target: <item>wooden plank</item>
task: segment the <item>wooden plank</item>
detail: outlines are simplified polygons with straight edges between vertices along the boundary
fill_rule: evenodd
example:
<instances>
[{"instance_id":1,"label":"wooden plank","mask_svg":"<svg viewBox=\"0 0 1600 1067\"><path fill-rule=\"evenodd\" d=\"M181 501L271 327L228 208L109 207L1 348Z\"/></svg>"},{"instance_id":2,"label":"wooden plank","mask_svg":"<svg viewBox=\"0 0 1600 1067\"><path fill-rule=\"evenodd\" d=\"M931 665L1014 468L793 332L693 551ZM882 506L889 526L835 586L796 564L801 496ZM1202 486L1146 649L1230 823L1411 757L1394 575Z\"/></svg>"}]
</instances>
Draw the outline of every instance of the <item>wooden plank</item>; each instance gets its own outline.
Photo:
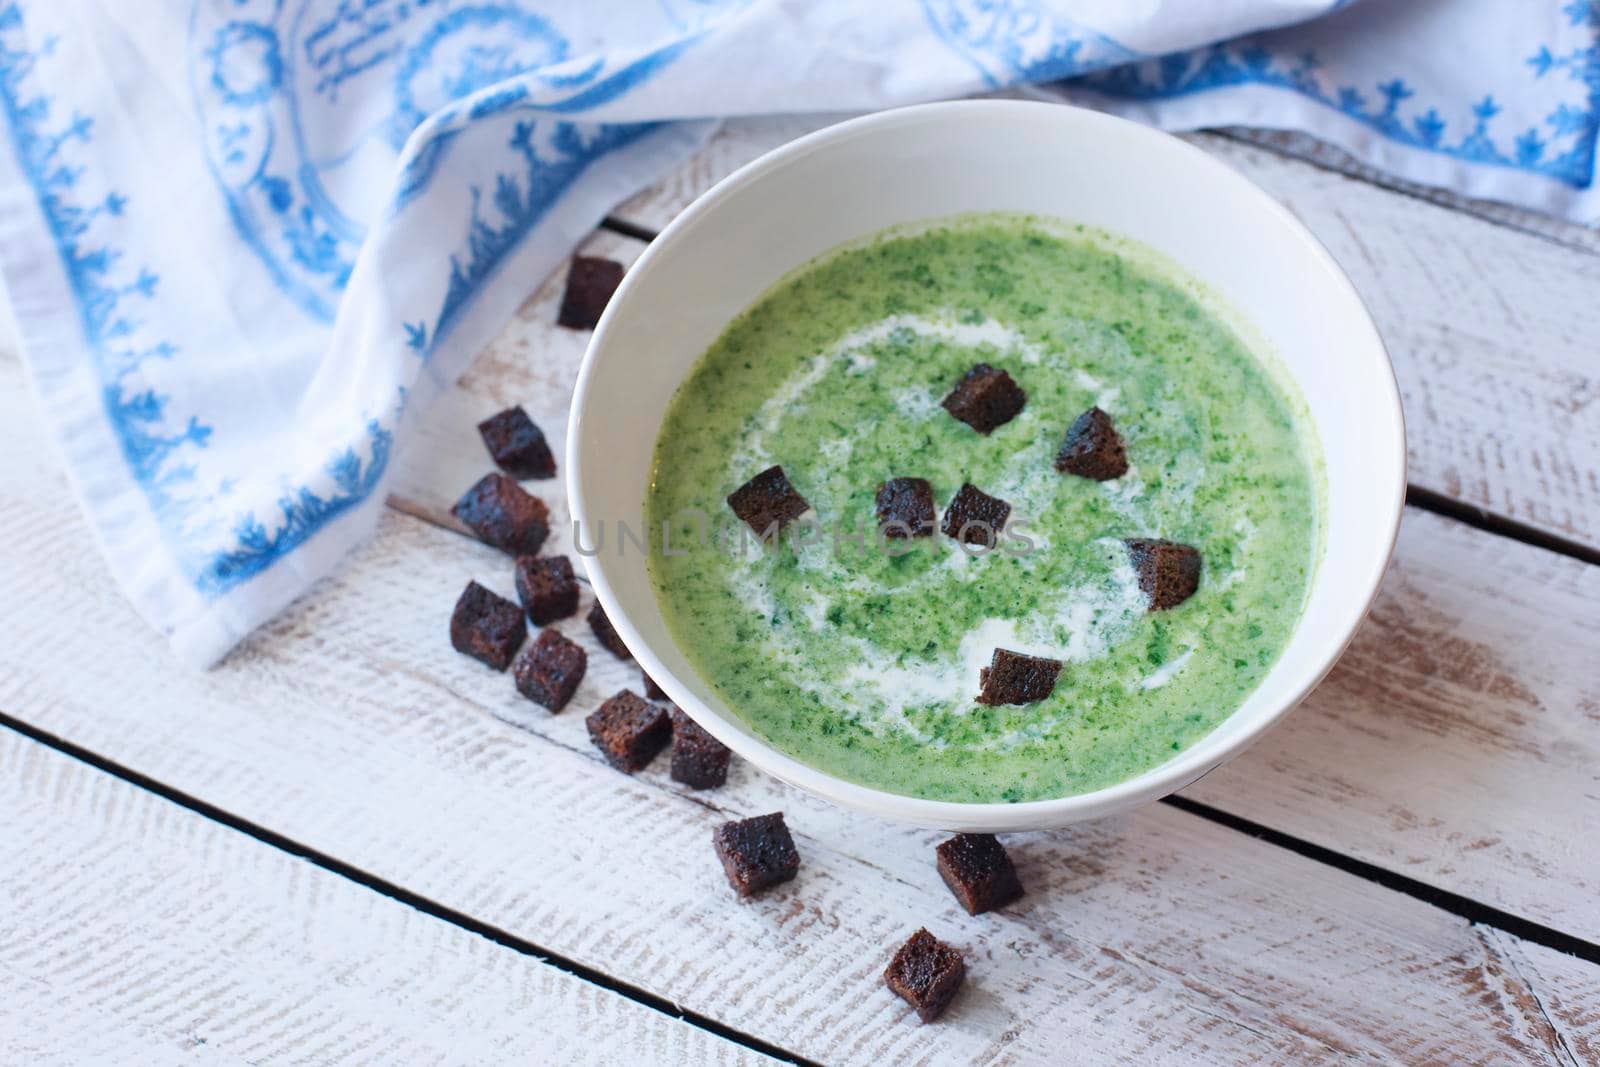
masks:
<instances>
[{"instance_id":1,"label":"wooden plank","mask_svg":"<svg viewBox=\"0 0 1600 1067\"><path fill-rule=\"evenodd\" d=\"M1600 1064L1600 992L1587 977L1588 966L1570 956L1543 946L1524 943L1514 949L1506 945L1505 959L1529 982L1529 987L1548 991L1538 1000L1537 1009L1546 1016L1552 1030L1559 1035L1564 1055L1569 1055L1574 1063Z\"/></svg>"},{"instance_id":2,"label":"wooden plank","mask_svg":"<svg viewBox=\"0 0 1600 1067\"><path fill-rule=\"evenodd\" d=\"M532 1057L545 1063L771 1064L772 1059L413 909L245 836L7 730L0 729L0 1011L0 1062L15 1064L118 1062L504 1062Z\"/></svg>"},{"instance_id":3,"label":"wooden plank","mask_svg":"<svg viewBox=\"0 0 1600 1067\"><path fill-rule=\"evenodd\" d=\"M1522 942L1166 806L1064 831L1012 839L1030 897L1007 914L968 918L932 871L933 834L886 825L815 801L739 766L724 791L685 794L656 765L635 778L618 775L595 758L578 712L636 675L589 645L595 664L571 711L553 717L519 699L507 679L449 651L444 634L451 598L469 575L507 587L505 557L440 528L391 512L371 547L212 673L175 673L157 638L137 624L106 575L58 475L41 478L34 459L0 470L0 585L14 592L0 606L0 709L272 830L767 1041L827 1062L1045 1060L1069 1046L1085 1058L1113 1062L1300 1060L1319 1063L1358 1054L1400 1059L1563 1062L1593 1037L1584 1006L1594 1002L1600 969L1583 963L1544 972L1519 967ZM709 828L726 817L777 809L788 811L805 861L799 881L744 905L730 898L708 845ZM966 947L972 983L944 1024L916 1027L878 977L892 945L921 923ZM13 363L0 408L0 441L13 456L38 450L39 428L17 393ZM1542 1005L1578 1005L1564 1015Z\"/></svg>"},{"instance_id":4,"label":"wooden plank","mask_svg":"<svg viewBox=\"0 0 1600 1067\"><path fill-rule=\"evenodd\" d=\"M1594 548L1600 548L1600 435L1594 432L1600 385L1594 340L1600 336L1600 256L1214 133L1185 137L1235 167L1289 207L1333 253L1363 295L1391 351L1404 399L1413 484ZM708 185L770 148L836 120L836 115L729 120L700 155L612 214L643 229L660 229Z\"/></svg>"},{"instance_id":5,"label":"wooden plank","mask_svg":"<svg viewBox=\"0 0 1600 1067\"><path fill-rule=\"evenodd\" d=\"M1338 667L1303 705L1243 756L1187 789L1184 795L1389 869L1599 942L1600 868L1579 844L1600 836L1600 676L1593 649L1600 630L1600 567L1489 535L1441 517L1407 508L1396 554L1372 613Z\"/></svg>"}]
</instances>

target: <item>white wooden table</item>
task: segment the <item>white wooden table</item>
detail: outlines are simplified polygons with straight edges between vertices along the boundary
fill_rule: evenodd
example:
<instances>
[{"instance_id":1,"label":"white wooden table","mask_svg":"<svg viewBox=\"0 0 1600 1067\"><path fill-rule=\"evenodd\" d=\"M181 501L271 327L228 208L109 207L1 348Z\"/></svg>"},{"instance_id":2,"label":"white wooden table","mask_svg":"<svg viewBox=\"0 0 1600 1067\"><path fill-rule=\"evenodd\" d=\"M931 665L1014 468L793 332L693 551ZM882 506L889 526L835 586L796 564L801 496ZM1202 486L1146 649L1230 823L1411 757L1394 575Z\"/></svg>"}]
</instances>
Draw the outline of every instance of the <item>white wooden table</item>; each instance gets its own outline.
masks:
<instances>
[{"instance_id":1,"label":"white wooden table","mask_svg":"<svg viewBox=\"0 0 1600 1067\"><path fill-rule=\"evenodd\" d=\"M832 1063L1341 1061L1597 1063L1600 1051L1600 233L1499 207L1377 185L1348 169L1234 133L1193 137L1283 199L1330 247L1368 300L1394 356L1407 407L1413 488L1397 555L1372 617L1336 672L1298 712L1241 758L1177 797L1123 818L1008 840L1029 895L1003 914L967 917L935 875L931 834L836 810L737 764L725 790L691 794L667 778L664 760L633 778L604 767L584 736L583 713L638 675L595 646L580 618L560 627L590 647L590 673L568 711L551 716L447 644L447 613L468 577L510 593L507 559L459 533L447 505L487 467L474 422L520 401L561 445L567 399L586 335L553 327L560 275L538 289L406 451L376 542L210 674L185 673L120 597L74 503L12 345L0 357L0 939L0 1063L236 1061L751 1063L771 1058ZM817 118L734 122L685 170L623 207L587 248L626 261L696 193L743 160L823 122ZM798 881L747 904L732 899L707 840L720 820L784 809L804 858ZM923 923L965 948L969 983L943 1022L922 1027L879 979L892 947Z\"/></svg>"}]
</instances>

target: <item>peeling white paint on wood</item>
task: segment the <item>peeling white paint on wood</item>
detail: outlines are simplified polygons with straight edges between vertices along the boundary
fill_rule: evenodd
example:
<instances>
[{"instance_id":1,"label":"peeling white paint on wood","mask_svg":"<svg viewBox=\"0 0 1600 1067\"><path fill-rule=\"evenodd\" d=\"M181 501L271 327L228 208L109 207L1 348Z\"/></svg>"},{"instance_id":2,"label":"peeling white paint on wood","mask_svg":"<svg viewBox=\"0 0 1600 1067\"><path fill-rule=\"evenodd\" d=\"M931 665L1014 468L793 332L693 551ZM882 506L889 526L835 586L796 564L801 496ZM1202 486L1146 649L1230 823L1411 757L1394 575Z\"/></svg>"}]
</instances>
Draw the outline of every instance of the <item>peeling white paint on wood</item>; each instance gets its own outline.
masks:
<instances>
[{"instance_id":1,"label":"peeling white paint on wood","mask_svg":"<svg viewBox=\"0 0 1600 1067\"><path fill-rule=\"evenodd\" d=\"M580 619L560 624L590 649L592 673L567 711L554 717L517 697L509 679L451 651L444 636L452 598L469 576L509 592L508 558L444 529L391 513L372 547L209 675L180 673L120 600L56 476L28 476L0 471L0 535L12 549L0 562L0 584L16 592L0 609L0 708L178 788L402 886L765 1040L824 1061L1028 1061L1069 1047L1106 1062L1333 1060L1355 1053L1399 1058L1564 1061L1563 1045L1588 1040L1588 1027L1536 1008L1549 999L1591 1004L1600 970L1583 964L1551 979L1511 969L1500 938L1431 907L1165 806L1067 831L1011 839L1030 896L1007 914L967 917L936 877L931 854L939 835L897 828L816 802L738 764L725 790L693 795L668 780L664 760L633 779L603 766L588 743L581 714L638 674L594 645ZM719 819L785 809L804 855L800 879L752 903L731 897L708 843ZM969 952L971 985L943 1024L919 1027L880 982L892 946L923 923ZM37 441L38 428L13 388L0 427L7 444Z\"/></svg>"},{"instance_id":2,"label":"peeling white paint on wood","mask_svg":"<svg viewBox=\"0 0 1600 1067\"><path fill-rule=\"evenodd\" d=\"M1600 840L1600 673L1594 648L1600 631L1600 567L1489 535L1432 514L1407 508L1394 560L1370 616L1337 668L1298 710L1237 760L1192 785L1185 795L1352 856L1594 941L1600 940L1600 866L1579 842Z\"/></svg>"},{"instance_id":3,"label":"peeling white paint on wood","mask_svg":"<svg viewBox=\"0 0 1600 1067\"><path fill-rule=\"evenodd\" d=\"M309 1062L313 1063L435 1063L756 1064L774 1060L409 907L87 766L9 730L0 729L0 1060L8 1064Z\"/></svg>"}]
</instances>

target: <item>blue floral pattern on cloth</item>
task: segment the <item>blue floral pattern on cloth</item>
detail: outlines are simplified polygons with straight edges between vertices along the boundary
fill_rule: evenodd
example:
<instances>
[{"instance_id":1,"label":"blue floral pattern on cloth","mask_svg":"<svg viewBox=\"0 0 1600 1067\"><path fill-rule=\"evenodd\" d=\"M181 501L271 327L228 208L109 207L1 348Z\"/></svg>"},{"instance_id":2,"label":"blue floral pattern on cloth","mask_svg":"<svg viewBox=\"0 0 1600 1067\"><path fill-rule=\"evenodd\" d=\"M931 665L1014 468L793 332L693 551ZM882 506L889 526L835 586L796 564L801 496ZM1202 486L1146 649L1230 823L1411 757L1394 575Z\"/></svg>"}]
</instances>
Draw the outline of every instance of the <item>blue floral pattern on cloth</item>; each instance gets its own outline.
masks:
<instances>
[{"instance_id":1,"label":"blue floral pattern on cloth","mask_svg":"<svg viewBox=\"0 0 1600 1067\"><path fill-rule=\"evenodd\" d=\"M1102 106L1168 125L1268 117L1365 151L1402 173L1594 219L1595 144L1600 131L1600 0L1533 0L1509 22L1494 0L1201 0L1156 20L1087 0L932 0L865 7L825 1L782 11L746 0L198 0L141 13L141 34L128 36L114 0L0 0L0 178L27 193L0 235L0 257L29 360L109 559L139 608L193 662L210 662L328 569L370 527L409 410L461 372L532 279L548 274L621 194L653 180L696 148L717 114L883 106L1031 83L1058 83ZM1430 62L1476 48L1476 64ZM1459 166L1442 178L1433 160Z\"/></svg>"},{"instance_id":2,"label":"blue floral pattern on cloth","mask_svg":"<svg viewBox=\"0 0 1600 1067\"><path fill-rule=\"evenodd\" d=\"M330 459L325 469L335 491L322 496L305 487L280 499L281 518L271 530L249 513L239 517L235 526L236 548L200 558L182 551L193 502L184 492L194 482L194 470L185 455L206 447L213 429L193 414L172 424L169 396L134 384L149 361L169 361L181 354L174 342L152 335L146 323L162 277L98 236L102 221L120 218L130 209L129 198L114 190L87 204L73 196L88 165L85 161L93 144L95 120L78 112L56 117L50 96L28 92L28 79L38 63L50 60L58 45L48 38L35 53L16 47L11 35L23 27L21 6L13 4L0 10L0 106L8 119L18 163L32 183L76 303L87 349L97 366L105 412L133 478L143 487L152 511L168 530L176 563L201 594L217 593L252 575L371 492L387 462L392 435L377 422L368 422L369 457L364 461L348 448ZM230 91L257 99L263 87L259 84L228 83Z\"/></svg>"},{"instance_id":3,"label":"blue floral pattern on cloth","mask_svg":"<svg viewBox=\"0 0 1600 1067\"><path fill-rule=\"evenodd\" d=\"M331 322L368 228L370 192L353 179L374 141L395 156L426 120L439 127L483 119L533 99L527 79L556 92L539 96L538 106L547 111L582 109L629 89L668 55L613 71L604 57L586 60L570 70L571 46L546 17L507 1L453 6L443 0L363 3L305 3L291 15L279 4L241 0L226 5L198 3L190 30L192 75L213 174L226 196L241 237L267 265L280 288L310 315ZM394 196L400 206L420 194L455 138L451 128L429 136L405 161ZM348 104L352 96L368 100L381 82L387 111L375 125L312 141L307 127ZM285 52L301 58L286 78L283 59ZM259 6L264 22L247 18L250 8Z\"/></svg>"},{"instance_id":4,"label":"blue floral pattern on cloth","mask_svg":"<svg viewBox=\"0 0 1600 1067\"><path fill-rule=\"evenodd\" d=\"M1045 5L1027 0L922 0L926 21L938 36L968 60L981 76L986 88L997 89L1016 85L1059 80L1144 58L1141 54L1102 33L1074 21L1063 12L1047 11Z\"/></svg>"},{"instance_id":5,"label":"blue floral pattern on cloth","mask_svg":"<svg viewBox=\"0 0 1600 1067\"><path fill-rule=\"evenodd\" d=\"M1290 91L1331 109L1398 144L1440 154L1474 164L1520 169L1556 178L1576 188L1588 188L1594 180L1597 135L1600 131L1600 0L1567 0L1561 11L1571 28L1590 31L1586 40L1554 51L1549 43L1542 43L1524 59L1526 80L1562 78L1574 84L1573 98L1551 108L1539 124L1504 130L1503 106L1492 90L1470 99L1468 121L1453 124L1442 116L1440 105L1399 74L1369 85L1348 84L1328 75L1314 50L1289 54L1271 47L1271 37L1241 40L1123 66L1089 76L1079 84L1096 92L1125 99L1158 100L1241 86L1262 86Z\"/></svg>"}]
</instances>

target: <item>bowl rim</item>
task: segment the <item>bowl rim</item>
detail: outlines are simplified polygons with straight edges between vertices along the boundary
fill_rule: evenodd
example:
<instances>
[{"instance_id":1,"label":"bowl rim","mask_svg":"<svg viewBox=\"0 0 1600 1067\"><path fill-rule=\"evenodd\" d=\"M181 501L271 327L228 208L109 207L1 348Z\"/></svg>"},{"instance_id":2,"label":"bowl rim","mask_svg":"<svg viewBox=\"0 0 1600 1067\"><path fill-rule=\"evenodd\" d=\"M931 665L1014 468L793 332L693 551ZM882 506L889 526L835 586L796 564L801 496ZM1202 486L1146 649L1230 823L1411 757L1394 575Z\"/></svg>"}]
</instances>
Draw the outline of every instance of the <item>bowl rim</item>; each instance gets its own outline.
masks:
<instances>
[{"instance_id":1,"label":"bowl rim","mask_svg":"<svg viewBox=\"0 0 1600 1067\"><path fill-rule=\"evenodd\" d=\"M1131 809L1182 789L1235 757L1304 700L1333 669L1371 609L1396 545L1407 483L1405 420L1393 362L1364 300L1327 248L1292 212L1240 171L1196 146L1150 126L1073 105L1037 101L991 99L938 102L891 109L841 121L782 144L737 169L700 194L652 240L627 273L598 322L583 355L570 406L565 462L568 497L573 523L591 525L580 440L591 402L591 379L612 322L664 251L688 237L724 198L820 147L885 128L944 119L1055 112L1062 118L1165 144L1237 185L1252 209L1285 227L1326 270L1326 284L1342 288L1360 314L1352 329L1367 333L1384 372L1374 376L1385 403L1370 415L1388 420L1400 444L1389 472L1394 489L1386 511L1387 543L1364 574L1350 576L1365 588L1360 608L1342 623L1343 633L1286 684L1290 695L1215 751L1204 752L1204 738L1171 759L1129 779L1080 794L1032 801L967 803L913 797L852 782L799 761L754 734L738 729L681 684L625 615L600 556L580 556L594 595L638 664L678 707L734 752L771 775L847 808L930 828L983 832L1055 827Z\"/></svg>"}]
</instances>

